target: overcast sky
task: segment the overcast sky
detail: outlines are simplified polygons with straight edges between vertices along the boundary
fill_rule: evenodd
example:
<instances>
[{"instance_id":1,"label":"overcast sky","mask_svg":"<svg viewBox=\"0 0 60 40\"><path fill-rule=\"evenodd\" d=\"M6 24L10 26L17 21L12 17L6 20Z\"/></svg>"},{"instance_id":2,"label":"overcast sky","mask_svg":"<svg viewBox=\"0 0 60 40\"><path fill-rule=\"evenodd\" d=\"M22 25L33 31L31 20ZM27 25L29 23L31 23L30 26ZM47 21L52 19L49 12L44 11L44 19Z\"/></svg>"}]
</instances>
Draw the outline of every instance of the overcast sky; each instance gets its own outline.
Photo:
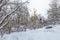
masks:
<instances>
[{"instance_id":1,"label":"overcast sky","mask_svg":"<svg viewBox=\"0 0 60 40\"><path fill-rule=\"evenodd\" d=\"M51 1L52 0L30 0L29 9L32 10L33 10L33 8L37 9L38 13L42 14L42 16L47 16L47 13L46 15L48 8L49 10L49 5Z\"/></svg>"}]
</instances>

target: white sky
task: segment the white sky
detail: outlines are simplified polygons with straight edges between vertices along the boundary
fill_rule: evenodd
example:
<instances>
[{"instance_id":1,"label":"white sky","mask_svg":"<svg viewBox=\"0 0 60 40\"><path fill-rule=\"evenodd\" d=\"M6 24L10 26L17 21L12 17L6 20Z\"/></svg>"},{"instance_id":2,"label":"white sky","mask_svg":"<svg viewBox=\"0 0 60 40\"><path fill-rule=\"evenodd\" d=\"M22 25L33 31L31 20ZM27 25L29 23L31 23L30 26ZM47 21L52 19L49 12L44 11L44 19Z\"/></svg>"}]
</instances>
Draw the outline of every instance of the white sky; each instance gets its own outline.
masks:
<instances>
[{"instance_id":1,"label":"white sky","mask_svg":"<svg viewBox=\"0 0 60 40\"><path fill-rule=\"evenodd\" d=\"M33 8L37 9L38 13L43 14L41 15L47 17L47 14L46 14L49 7L50 1L52 0L30 0L29 9L32 10L33 10Z\"/></svg>"}]
</instances>

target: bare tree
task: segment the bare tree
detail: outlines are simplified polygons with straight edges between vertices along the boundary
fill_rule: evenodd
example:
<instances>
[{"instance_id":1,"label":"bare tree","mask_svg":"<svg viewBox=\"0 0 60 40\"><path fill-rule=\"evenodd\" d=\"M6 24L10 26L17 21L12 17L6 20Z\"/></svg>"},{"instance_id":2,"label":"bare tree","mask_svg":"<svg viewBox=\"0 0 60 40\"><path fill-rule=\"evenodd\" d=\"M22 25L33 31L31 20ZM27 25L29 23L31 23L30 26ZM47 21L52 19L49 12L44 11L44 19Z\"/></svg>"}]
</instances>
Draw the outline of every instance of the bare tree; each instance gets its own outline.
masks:
<instances>
[{"instance_id":1,"label":"bare tree","mask_svg":"<svg viewBox=\"0 0 60 40\"><path fill-rule=\"evenodd\" d=\"M0 30L1 34L3 34L7 32L8 33L12 32L11 31L11 28L17 26L15 25L19 25L19 26L19 27L16 28L19 28L20 27L20 25L26 25L28 24L28 18L29 14L27 6L28 2L28 1L23 2L21 1L22 2L16 1L18 2L13 1L15 2L11 2L8 0L0 0L0 15L1 13L0 20L1 18L0 23Z\"/></svg>"}]
</instances>

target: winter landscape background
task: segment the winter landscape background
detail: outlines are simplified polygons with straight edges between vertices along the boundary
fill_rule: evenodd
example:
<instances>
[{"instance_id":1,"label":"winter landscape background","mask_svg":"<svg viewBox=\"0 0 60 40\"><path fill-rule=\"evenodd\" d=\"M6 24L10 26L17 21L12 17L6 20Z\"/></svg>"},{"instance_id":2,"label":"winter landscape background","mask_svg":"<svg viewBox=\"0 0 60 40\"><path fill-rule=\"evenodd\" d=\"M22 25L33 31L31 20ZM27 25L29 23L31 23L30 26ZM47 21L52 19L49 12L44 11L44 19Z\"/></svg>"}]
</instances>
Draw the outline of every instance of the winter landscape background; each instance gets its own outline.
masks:
<instances>
[{"instance_id":1,"label":"winter landscape background","mask_svg":"<svg viewBox=\"0 0 60 40\"><path fill-rule=\"evenodd\" d=\"M0 37L1 35L0 40L59 40L60 38L59 39L60 35L60 30L59 32L60 28L60 1L58 0L0 0Z\"/></svg>"}]
</instances>

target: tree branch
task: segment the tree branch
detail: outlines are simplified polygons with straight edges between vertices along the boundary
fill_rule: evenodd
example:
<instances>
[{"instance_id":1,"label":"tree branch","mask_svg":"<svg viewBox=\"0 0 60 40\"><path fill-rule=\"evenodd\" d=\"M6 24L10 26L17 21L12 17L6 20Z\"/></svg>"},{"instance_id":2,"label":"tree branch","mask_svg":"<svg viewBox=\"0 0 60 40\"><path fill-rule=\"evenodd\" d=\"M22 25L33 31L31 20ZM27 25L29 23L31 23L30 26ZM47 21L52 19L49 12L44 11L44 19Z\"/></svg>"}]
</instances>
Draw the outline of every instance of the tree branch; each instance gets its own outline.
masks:
<instances>
[{"instance_id":1,"label":"tree branch","mask_svg":"<svg viewBox=\"0 0 60 40\"><path fill-rule=\"evenodd\" d=\"M6 25L7 25L8 22L7 22L1 26L0 29L1 29Z\"/></svg>"},{"instance_id":2,"label":"tree branch","mask_svg":"<svg viewBox=\"0 0 60 40\"><path fill-rule=\"evenodd\" d=\"M1 8L7 4L8 2L7 1L3 2L2 1L4 0L1 0L0 9L1 12Z\"/></svg>"},{"instance_id":3,"label":"tree branch","mask_svg":"<svg viewBox=\"0 0 60 40\"><path fill-rule=\"evenodd\" d=\"M18 6L15 10L8 14L0 21L0 26L8 16L15 12L18 8Z\"/></svg>"}]
</instances>

